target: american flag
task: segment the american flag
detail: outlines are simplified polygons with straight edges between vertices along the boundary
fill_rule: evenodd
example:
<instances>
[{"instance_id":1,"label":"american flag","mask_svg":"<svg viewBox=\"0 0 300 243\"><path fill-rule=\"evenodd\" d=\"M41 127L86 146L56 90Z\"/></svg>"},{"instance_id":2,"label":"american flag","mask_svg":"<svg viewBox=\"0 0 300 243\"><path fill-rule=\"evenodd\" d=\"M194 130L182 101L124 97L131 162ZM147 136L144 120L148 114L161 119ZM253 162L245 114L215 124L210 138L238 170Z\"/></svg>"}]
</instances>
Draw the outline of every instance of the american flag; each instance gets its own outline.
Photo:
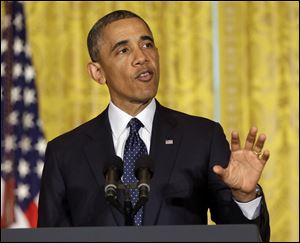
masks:
<instances>
[{"instance_id":1,"label":"american flag","mask_svg":"<svg viewBox=\"0 0 300 243\"><path fill-rule=\"evenodd\" d=\"M37 90L35 84L35 72L32 65L30 49L26 39L25 18L23 6L23 2L8 1L4 3L5 13L4 21L2 25L1 48L1 228L11 227L15 228L30 227L36 227L37 221L37 203L39 192L40 180L44 162L44 154L46 143L41 127L38 111L38 103Z\"/></svg>"}]
</instances>

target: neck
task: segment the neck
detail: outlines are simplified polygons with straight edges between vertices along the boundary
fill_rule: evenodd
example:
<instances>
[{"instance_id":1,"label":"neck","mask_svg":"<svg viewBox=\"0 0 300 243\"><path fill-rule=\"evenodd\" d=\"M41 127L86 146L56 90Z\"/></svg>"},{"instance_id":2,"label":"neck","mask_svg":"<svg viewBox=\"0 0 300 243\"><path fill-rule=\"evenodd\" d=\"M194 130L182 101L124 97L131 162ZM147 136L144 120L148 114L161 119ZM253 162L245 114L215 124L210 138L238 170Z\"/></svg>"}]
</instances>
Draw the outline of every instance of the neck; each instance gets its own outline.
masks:
<instances>
[{"instance_id":1,"label":"neck","mask_svg":"<svg viewBox=\"0 0 300 243\"><path fill-rule=\"evenodd\" d=\"M142 111L143 111L152 100L153 99L150 99L144 102L132 102L122 103L115 100L112 100L113 103L119 108L128 114L134 117Z\"/></svg>"}]
</instances>

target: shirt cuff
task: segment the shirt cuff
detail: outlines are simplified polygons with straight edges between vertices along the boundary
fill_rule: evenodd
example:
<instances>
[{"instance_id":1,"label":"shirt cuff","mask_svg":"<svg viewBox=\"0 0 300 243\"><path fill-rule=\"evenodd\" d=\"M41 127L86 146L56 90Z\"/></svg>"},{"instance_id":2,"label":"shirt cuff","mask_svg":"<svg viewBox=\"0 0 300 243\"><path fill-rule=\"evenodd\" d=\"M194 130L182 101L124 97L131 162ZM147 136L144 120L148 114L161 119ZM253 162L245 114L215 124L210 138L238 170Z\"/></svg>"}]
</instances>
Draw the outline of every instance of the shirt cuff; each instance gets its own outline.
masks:
<instances>
[{"instance_id":1,"label":"shirt cuff","mask_svg":"<svg viewBox=\"0 0 300 243\"><path fill-rule=\"evenodd\" d=\"M247 219L252 220L256 218L260 215L261 202L262 196L259 197L251 201L246 203L242 203L237 201L233 199L238 205L240 208L242 212Z\"/></svg>"}]
</instances>

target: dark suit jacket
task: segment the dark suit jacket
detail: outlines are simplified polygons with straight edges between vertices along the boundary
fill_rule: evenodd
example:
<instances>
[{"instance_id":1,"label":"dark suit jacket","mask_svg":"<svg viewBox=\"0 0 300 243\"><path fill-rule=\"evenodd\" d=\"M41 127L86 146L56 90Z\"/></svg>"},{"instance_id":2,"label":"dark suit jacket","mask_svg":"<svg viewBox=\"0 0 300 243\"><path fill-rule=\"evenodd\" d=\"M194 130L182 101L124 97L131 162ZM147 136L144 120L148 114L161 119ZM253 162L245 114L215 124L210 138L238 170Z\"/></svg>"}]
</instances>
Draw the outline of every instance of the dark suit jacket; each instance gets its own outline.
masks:
<instances>
[{"instance_id":1,"label":"dark suit jacket","mask_svg":"<svg viewBox=\"0 0 300 243\"><path fill-rule=\"evenodd\" d=\"M217 224L257 223L263 240L269 240L270 231L269 226L269 217L264 198L263 197L260 217L252 221L245 218L237 205L233 200L230 189L212 172L212 168L216 163L226 167L230 156L230 149L221 126L217 123L204 118L192 116L163 107L158 102L153 123L150 155L155 163L149 200L144 208L144 225L170 225L207 224L207 211L209 207L212 218ZM42 178L39 205L38 226L42 227L65 226L111 226L124 225L124 216L105 201L104 192L105 179L103 175L103 167L108 164L115 153L108 116L108 109L107 109L97 117L73 130L49 142L46 151L46 160ZM173 140L173 144L166 144L166 140Z\"/></svg>"}]
</instances>

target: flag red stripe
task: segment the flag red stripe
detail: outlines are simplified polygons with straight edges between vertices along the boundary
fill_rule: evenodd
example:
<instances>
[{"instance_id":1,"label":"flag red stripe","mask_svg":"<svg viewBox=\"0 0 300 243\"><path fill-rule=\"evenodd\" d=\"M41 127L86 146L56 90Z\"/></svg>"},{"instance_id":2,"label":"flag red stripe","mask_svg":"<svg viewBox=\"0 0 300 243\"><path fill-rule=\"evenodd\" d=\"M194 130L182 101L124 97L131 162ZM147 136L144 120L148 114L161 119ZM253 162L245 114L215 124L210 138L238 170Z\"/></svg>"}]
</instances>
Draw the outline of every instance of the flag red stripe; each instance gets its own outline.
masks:
<instances>
[{"instance_id":1,"label":"flag red stripe","mask_svg":"<svg viewBox=\"0 0 300 243\"><path fill-rule=\"evenodd\" d=\"M25 215L29 223L32 228L36 228L37 227L38 211L37 204L36 206L35 202L31 202L28 208L25 212Z\"/></svg>"},{"instance_id":2,"label":"flag red stripe","mask_svg":"<svg viewBox=\"0 0 300 243\"><path fill-rule=\"evenodd\" d=\"M14 211L15 203L15 197L14 193L15 189L15 181L13 177L11 177L6 181L4 189L4 193L3 198L4 196L3 205L3 214L1 217L1 228L6 228L10 226L11 224L15 222L15 215Z\"/></svg>"}]
</instances>

